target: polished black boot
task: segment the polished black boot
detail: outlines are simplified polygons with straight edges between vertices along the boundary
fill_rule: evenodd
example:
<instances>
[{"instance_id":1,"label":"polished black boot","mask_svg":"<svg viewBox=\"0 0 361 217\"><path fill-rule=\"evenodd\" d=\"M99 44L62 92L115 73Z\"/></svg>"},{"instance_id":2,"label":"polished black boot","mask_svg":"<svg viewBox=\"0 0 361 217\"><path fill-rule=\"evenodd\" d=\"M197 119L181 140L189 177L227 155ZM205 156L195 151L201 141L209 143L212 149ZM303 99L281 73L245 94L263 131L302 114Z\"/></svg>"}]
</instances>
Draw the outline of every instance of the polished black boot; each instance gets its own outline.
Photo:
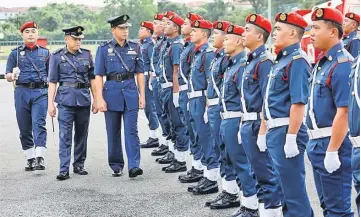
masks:
<instances>
[{"instance_id":1,"label":"polished black boot","mask_svg":"<svg viewBox=\"0 0 361 217\"><path fill-rule=\"evenodd\" d=\"M165 169L165 173L174 173L183 172L187 171L186 162L179 162L179 161L175 159L171 164L170 166Z\"/></svg>"},{"instance_id":2,"label":"polished black boot","mask_svg":"<svg viewBox=\"0 0 361 217\"><path fill-rule=\"evenodd\" d=\"M154 156L162 156L168 153L169 149L169 147L163 144L161 145L156 149L152 151L151 155Z\"/></svg>"},{"instance_id":3,"label":"polished black boot","mask_svg":"<svg viewBox=\"0 0 361 217\"><path fill-rule=\"evenodd\" d=\"M44 159L43 157L37 157L36 159L35 170L45 170Z\"/></svg>"},{"instance_id":4,"label":"polished black boot","mask_svg":"<svg viewBox=\"0 0 361 217\"><path fill-rule=\"evenodd\" d=\"M218 200L215 200L214 202L210 204L210 208L213 209L224 209L238 207L240 206L240 201L238 195L239 194L231 194L225 191L224 191L220 194L224 195Z\"/></svg>"},{"instance_id":5,"label":"polished black boot","mask_svg":"<svg viewBox=\"0 0 361 217\"><path fill-rule=\"evenodd\" d=\"M259 213L258 210L254 210L247 208L243 206L241 206L239 210L230 217L259 217Z\"/></svg>"},{"instance_id":6,"label":"polished black boot","mask_svg":"<svg viewBox=\"0 0 361 217\"><path fill-rule=\"evenodd\" d=\"M170 164L175 158L174 153L173 153L169 151L166 155L161 158L157 158L156 161L157 162L160 164Z\"/></svg>"},{"instance_id":7,"label":"polished black boot","mask_svg":"<svg viewBox=\"0 0 361 217\"><path fill-rule=\"evenodd\" d=\"M148 140L143 143L140 144L140 147L143 148L155 148L159 147L159 139L157 138L153 138L149 137Z\"/></svg>"},{"instance_id":8,"label":"polished black boot","mask_svg":"<svg viewBox=\"0 0 361 217\"><path fill-rule=\"evenodd\" d=\"M204 181L205 183L206 179L205 177L202 177L200 181L195 185L192 185L187 188L187 191L191 193L192 193L194 189L203 184Z\"/></svg>"},{"instance_id":9,"label":"polished black boot","mask_svg":"<svg viewBox=\"0 0 361 217\"><path fill-rule=\"evenodd\" d=\"M194 188L193 189L192 193L195 195L201 195L210 194L218 192L218 185L217 181L212 181L206 178L205 177L205 181L200 185Z\"/></svg>"},{"instance_id":10,"label":"polished black boot","mask_svg":"<svg viewBox=\"0 0 361 217\"><path fill-rule=\"evenodd\" d=\"M178 178L181 183L194 183L200 181L203 177L203 172L202 170L198 170L193 167L192 168L192 169L185 174L184 175L180 175L179 178Z\"/></svg>"},{"instance_id":11,"label":"polished black boot","mask_svg":"<svg viewBox=\"0 0 361 217\"><path fill-rule=\"evenodd\" d=\"M25 171L34 171L35 169L36 162L35 158L30 158L32 159L28 159L27 162L27 166L25 167Z\"/></svg>"},{"instance_id":12,"label":"polished black boot","mask_svg":"<svg viewBox=\"0 0 361 217\"><path fill-rule=\"evenodd\" d=\"M73 170L73 172L79 175L88 175L88 172L83 168L85 167L82 167L78 166L80 167L75 167Z\"/></svg>"},{"instance_id":13,"label":"polished black boot","mask_svg":"<svg viewBox=\"0 0 361 217\"><path fill-rule=\"evenodd\" d=\"M58 176L56 178L57 180L62 181L70 178L69 173L70 172L60 172Z\"/></svg>"}]
</instances>

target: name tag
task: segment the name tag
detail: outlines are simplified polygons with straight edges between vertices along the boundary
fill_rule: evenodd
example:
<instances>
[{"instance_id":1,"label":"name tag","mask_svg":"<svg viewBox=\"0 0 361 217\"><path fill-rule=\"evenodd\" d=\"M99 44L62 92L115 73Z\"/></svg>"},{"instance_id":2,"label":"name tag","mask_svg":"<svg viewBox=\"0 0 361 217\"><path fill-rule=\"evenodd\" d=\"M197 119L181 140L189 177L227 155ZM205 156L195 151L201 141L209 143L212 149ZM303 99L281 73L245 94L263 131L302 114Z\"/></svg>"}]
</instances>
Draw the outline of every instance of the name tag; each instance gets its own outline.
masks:
<instances>
[{"instance_id":1,"label":"name tag","mask_svg":"<svg viewBox=\"0 0 361 217\"><path fill-rule=\"evenodd\" d=\"M137 54L136 51L133 50L129 50L127 54L134 54L132 55Z\"/></svg>"},{"instance_id":2,"label":"name tag","mask_svg":"<svg viewBox=\"0 0 361 217\"><path fill-rule=\"evenodd\" d=\"M115 53L108 53L108 56L115 56Z\"/></svg>"}]
</instances>

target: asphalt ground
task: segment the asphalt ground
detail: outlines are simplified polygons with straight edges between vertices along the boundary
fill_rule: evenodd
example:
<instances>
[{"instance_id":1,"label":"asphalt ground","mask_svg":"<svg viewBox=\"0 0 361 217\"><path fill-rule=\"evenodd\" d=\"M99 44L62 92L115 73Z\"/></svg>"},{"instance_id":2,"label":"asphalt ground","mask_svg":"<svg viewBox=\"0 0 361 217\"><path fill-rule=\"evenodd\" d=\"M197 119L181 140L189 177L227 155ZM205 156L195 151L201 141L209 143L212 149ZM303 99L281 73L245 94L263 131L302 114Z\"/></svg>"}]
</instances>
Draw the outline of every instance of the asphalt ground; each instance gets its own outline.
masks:
<instances>
[{"instance_id":1,"label":"asphalt ground","mask_svg":"<svg viewBox=\"0 0 361 217\"><path fill-rule=\"evenodd\" d=\"M24 172L25 158L21 149L17 124L15 114L12 85L4 80L0 80L0 187L0 216L42 216L46 217L85 216L153 217L225 217L233 213L237 209L221 210L214 211L203 206L207 199L214 198L217 194L205 196L194 196L187 192L188 184L182 184L177 180L178 174L166 174L161 171L161 165L155 163L155 158L150 155L151 150L141 150L142 159L141 166L144 171L144 175L135 179L130 179L126 170L122 177L115 178L111 176L112 171L107 164L107 145L104 114L91 115L86 166L89 176L81 176L71 173L71 179L61 182L55 179L59 169L58 148L58 124L55 120L56 129L54 141L51 125L51 119L47 118L48 140L48 147L45 160L46 169L43 173ZM322 216L309 162L306 156L306 176L308 192L316 217ZM148 137L148 128L144 113L140 111L138 122L140 139L144 142ZM191 155L188 159L189 166L191 161Z\"/></svg>"}]
</instances>

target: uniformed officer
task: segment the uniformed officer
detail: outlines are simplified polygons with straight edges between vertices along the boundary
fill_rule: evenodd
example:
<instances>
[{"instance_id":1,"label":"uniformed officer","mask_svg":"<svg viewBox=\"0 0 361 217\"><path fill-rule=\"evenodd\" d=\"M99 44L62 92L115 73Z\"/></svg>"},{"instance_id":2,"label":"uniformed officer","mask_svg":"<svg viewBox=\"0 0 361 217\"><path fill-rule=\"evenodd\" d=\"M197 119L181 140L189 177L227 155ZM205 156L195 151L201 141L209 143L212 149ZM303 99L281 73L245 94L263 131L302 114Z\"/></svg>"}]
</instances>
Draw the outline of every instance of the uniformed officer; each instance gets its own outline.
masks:
<instances>
[{"instance_id":1,"label":"uniformed officer","mask_svg":"<svg viewBox=\"0 0 361 217\"><path fill-rule=\"evenodd\" d=\"M82 26L77 26L61 30L65 33L66 47L61 48L54 52L50 59L48 82L49 80L48 101L48 112L51 117L55 117L56 113L54 102L54 96L59 110L58 118L59 126L59 146L60 172L56 179L61 180L69 179L69 168L71 157L72 142L73 124L75 129L74 142L74 153L73 172L80 175L87 175L88 173L84 168L84 163L86 159L87 151L87 145L88 129L90 116L91 98L89 88L90 86L93 97L95 93L94 70L92 56L89 50L80 48L81 42L84 37L83 33L84 29ZM92 113L98 113L93 103ZM60 84L55 97L57 83Z\"/></svg>"},{"instance_id":2,"label":"uniformed officer","mask_svg":"<svg viewBox=\"0 0 361 217\"><path fill-rule=\"evenodd\" d=\"M247 17L246 22L244 38L244 44L250 51L247 58L247 65L243 74L240 91L241 97L241 110L243 114L242 122L240 126L241 140L244 149L258 183L259 189L258 194L258 198L260 202L259 207L260 217L276 216L282 216L281 197L281 190L280 185L277 180L275 172L273 168L272 161L266 148L266 139L265 135L258 136L259 133L264 134L266 130L266 126L261 120L262 107L268 81L269 71L273 64L273 57L266 51L265 44L272 29L271 24L268 20L255 14L252 14ZM294 14L288 18L293 20L295 15L300 21L302 18ZM308 24L303 21L303 24ZM258 142L259 147L256 146Z\"/></svg>"},{"instance_id":3,"label":"uniformed officer","mask_svg":"<svg viewBox=\"0 0 361 217\"><path fill-rule=\"evenodd\" d=\"M343 34L342 26L344 18L341 12L336 9L328 8L319 8L313 12L311 18L313 22L311 32L311 41L315 49L319 49L325 54L318 62L313 70L312 82L306 120L310 140L307 145L307 153L312 165L314 173L314 177L317 190L324 216L334 217L345 216L345 217L354 216L351 206L352 172L351 163L352 145L348 136L348 100L350 88L348 84L353 58L343 47L341 43L341 39ZM297 67L298 74L300 67ZM300 79L296 82L300 84Z\"/></svg>"},{"instance_id":4,"label":"uniformed officer","mask_svg":"<svg viewBox=\"0 0 361 217\"><path fill-rule=\"evenodd\" d=\"M196 46L193 52L191 69L191 73L189 76L189 85L188 89L189 103L190 121L195 131L201 147L203 151L202 164L205 167L204 170L203 178L195 185L188 187L188 191L194 194L206 194L218 192L218 182L217 184L219 169L218 160L214 148L211 144L211 133L209 124L205 122L203 117L205 112L206 104L207 75L209 74L210 65L215 55L207 41L211 34L211 31L213 26L211 22L206 20L196 20L191 23L192 30L191 35L191 42L195 44Z\"/></svg>"},{"instance_id":5,"label":"uniformed officer","mask_svg":"<svg viewBox=\"0 0 361 217\"><path fill-rule=\"evenodd\" d=\"M162 144L150 154L154 156L161 156L167 154L169 150L168 145L168 141L167 139L170 132L170 126L169 121L162 116L163 112L163 108L161 103L161 99L159 96L160 90L161 92L161 87L159 83L159 77L161 73L161 70L159 66L160 53L161 49L165 43L166 39L164 32L164 25L162 21L164 15L161 13L154 15L154 22L153 20L155 39L155 43L153 48L152 59L151 57L152 63L152 67L154 72L149 75L150 76L149 80L151 80L151 86L148 88L153 91L153 98L156 109L156 111L160 125L162 129L162 134L160 143Z\"/></svg>"},{"instance_id":6,"label":"uniformed officer","mask_svg":"<svg viewBox=\"0 0 361 217\"><path fill-rule=\"evenodd\" d=\"M343 25L344 36L343 37L343 43L346 50L355 58L359 55L360 51L360 40L358 34L358 30L360 23L360 17L359 15L352 12L348 12L350 13L346 13Z\"/></svg>"},{"instance_id":7,"label":"uniformed officer","mask_svg":"<svg viewBox=\"0 0 361 217\"><path fill-rule=\"evenodd\" d=\"M149 123L148 125L150 130L149 135L150 135L147 141L141 144L141 148L153 148L159 146L159 141L157 131L159 124L155 106L153 98L153 94L151 88L150 90L151 85L150 74L153 73L153 69L151 67L151 60L154 44L152 37L154 30L153 23L148 21L144 21L140 23L140 28L138 33L141 43L141 48L144 65L145 87L145 94L146 104L144 110Z\"/></svg>"},{"instance_id":8,"label":"uniformed officer","mask_svg":"<svg viewBox=\"0 0 361 217\"><path fill-rule=\"evenodd\" d=\"M240 202L238 198L239 188L236 181L236 175L233 167L228 158L227 160L226 144L221 138L220 134L221 122L221 110L224 111L224 108L221 109L223 103L219 104L220 98L222 98L223 90L221 86L225 82L224 77L225 73L230 61L223 47L223 42L226 35L227 28L232 24L227 21L217 21L213 23L213 32L212 37L213 47L217 49L215 53L215 57L211 63L210 74L208 78L208 87L207 91L208 105L208 116L205 112L205 121L208 119L212 134L213 145L219 160L220 169L220 173L222 180L222 191L216 198L206 202L206 206L208 206L212 209L220 209L236 207L240 207ZM237 51L235 51L228 45L235 46L230 44L230 40L226 41L228 55L233 54L234 57L236 55L232 52L238 52L244 54L242 45L238 49L234 47ZM228 134L230 132L228 128L227 132L227 136L232 136ZM227 96L230 92L226 92ZM230 123L226 126L230 127ZM233 37L230 34L228 37ZM232 81L231 77L226 77L231 79ZM236 30L241 30L241 28Z\"/></svg>"},{"instance_id":9,"label":"uniformed officer","mask_svg":"<svg viewBox=\"0 0 361 217\"><path fill-rule=\"evenodd\" d=\"M266 135L266 146L273 161L274 167L282 188L284 194L283 203L283 215L286 217L309 217L313 216L313 211L306 191L304 154L305 146L308 140L306 128L302 121L303 121L305 105L307 101L309 87L308 83L311 67L306 54L300 47L301 38L303 37L305 24L302 20L296 18L299 17L292 13L282 13L277 16L272 37L277 54L274 64L271 70L265 94L263 114L267 123L268 131ZM264 141L258 141L259 148L264 150ZM262 131L259 135L263 135ZM254 21L258 20L249 19Z\"/></svg>"},{"instance_id":10,"label":"uniformed officer","mask_svg":"<svg viewBox=\"0 0 361 217\"><path fill-rule=\"evenodd\" d=\"M165 109L163 106L162 97L160 96L162 89L162 88L159 81L159 91L158 95L162 104L162 120L165 125L166 132L167 138L166 136L166 141L165 143L167 147L167 148L160 149L162 148L155 149L153 153L159 153L163 154L166 150L167 151L165 155L161 158L157 158L156 161L160 164L169 164L174 160L175 156L174 154L175 150L175 146L176 138L174 128L172 128L171 121L168 117L167 112L166 114ZM164 36L164 41L160 49L159 56L158 64L159 72L158 81L162 77L163 73L164 64L163 63L163 57L165 54L167 47L168 42L168 38L165 33ZM169 17L175 15L175 13L171 11L168 11L163 14L162 20L162 24L164 27L164 32L168 21L169 21ZM162 170L163 170L167 167L163 167Z\"/></svg>"},{"instance_id":11,"label":"uniformed officer","mask_svg":"<svg viewBox=\"0 0 361 217\"><path fill-rule=\"evenodd\" d=\"M109 165L114 172L113 176L117 177L121 175L124 164L121 140L121 126L122 118L124 121L125 148L128 160L129 177L135 177L143 174L143 170L139 168L140 160L140 152L138 130L137 122L139 109L145 108L144 81L144 73L143 61L141 57L140 48L139 44L128 40L128 27L132 25L127 22L130 18L127 14L122 16L111 18L107 21L110 23L113 36L113 39L99 46L97 52L95 62L95 68L98 111L105 112L106 127L108 140L108 159ZM103 75L107 80L103 87ZM138 87L136 86L135 78L136 76Z\"/></svg>"},{"instance_id":12,"label":"uniformed officer","mask_svg":"<svg viewBox=\"0 0 361 217\"><path fill-rule=\"evenodd\" d=\"M47 134L46 127L47 101L48 96L47 89L48 60L50 55L49 50L36 44L39 37L38 24L32 21L23 24L20 29L24 44L12 50L7 60L6 73L6 79L10 82L15 82L16 85L14 93L16 116L20 133L20 139L25 156L27 160L27 165L24 171L45 170L44 161L44 156L46 148L46 142Z\"/></svg>"},{"instance_id":13,"label":"uniformed officer","mask_svg":"<svg viewBox=\"0 0 361 217\"><path fill-rule=\"evenodd\" d=\"M357 194L356 199L356 203L358 211L359 217L360 215L360 157L360 61L358 56L354 62L350 76L350 90L348 110L348 120L350 132L350 140L353 145L352 161L351 162L353 173L353 180L354 184Z\"/></svg>"},{"instance_id":14,"label":"uniformed officer","mask_svg":"<svg viewBox=\"0 0 361 217\"><path fill-rule=\"evenodd\" d=\"M220 103L221 107L221 114L222 120L220 132L221 140L220 142L226 147L226 150L229 160L235 171L239 182L239 187L242 188L241 196L242 204L240 208L231 217L254 217L258 216L258 202L257 197L256 182L252 174L251 168L246 155L244 148L239 142L237 136L242 115L240 105L240 95L239 90L244 69L246 65L246 55L241 37L245 30L244 27L236 25L230 25L226 31L227 33L224 39L224 47L225 51L230 57L228 63L227 69L224 75L224 79L223 83ZM236 205L238 196L236 191L221 199L224 201ZM234 189L237 181L233 180L227 183ZM220 204L218 203L212 204L211 207Z\"/></svg>"},{"instance_id":15,"label":"uniformed officer","mask_svg":"<svg viewBox=\"0 0 361 217\"><path fill-rule=\"evenodd\" d=\"M191 22L197 20L204 19L200 15L193 13L189 12L186 14L186 18L181 28L182 34L185 38L185 43L181 54L180 61L178 77L179 87L179 104L180 114L183 122L187 124L187 132L190 138L190 149L192 156L192 168L185 174L179 176L180 182L185 183L189 183L198 182L203 176L203 167L201 162L202 154L202 150L199 143L198 139L196 139L195 132L189 120L189 110L187 105L189 101L188 94L188 90L190 69L192 58L193 50L195 46L190 40L190 34L192 30L191 26Z\"/></svg>"},{"instance_id":16,"label":"uniformed officer","mask_svg":"<svg viewBox=\"0 0 361 217\"><path fill-rule=\"evenodd\" d=\"M174 133L175 140L174 155L175 159L170 163L172 164L162 169L167 173L173 173L186 171L186 152L189 148L189 138L187 134L187 129L185 123L181 120L179 108L179 93L178 72L180 61L180 56L183 48L184 42L180 35L182 26L184 22L182 18L175 14L168 17L169 18L164 31L168 38L166 48L161 60L163 65L162 70L162 74L160 78L160 83L162 88L161 95L164 111L171 123L171 129Z\"/></svg>"}]
</instances>

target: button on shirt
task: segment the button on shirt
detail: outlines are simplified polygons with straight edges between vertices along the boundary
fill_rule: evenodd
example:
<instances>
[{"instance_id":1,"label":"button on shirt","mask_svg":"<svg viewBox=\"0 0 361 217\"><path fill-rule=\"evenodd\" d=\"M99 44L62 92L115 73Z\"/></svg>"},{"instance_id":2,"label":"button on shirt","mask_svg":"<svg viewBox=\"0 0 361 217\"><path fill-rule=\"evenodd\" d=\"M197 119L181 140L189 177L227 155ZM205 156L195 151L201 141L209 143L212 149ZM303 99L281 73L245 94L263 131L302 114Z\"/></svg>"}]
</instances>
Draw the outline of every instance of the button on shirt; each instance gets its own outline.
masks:
<instances>
[{"instance_id":1,"label":"button on shirt","mask_svg":"<svg viewBox=\"0 0 361 217\"><path fill-rule=\"evenodd\" d=\"M218 98L220 97L217 92L217 89L219 92L223 81L223 79L224 73L226 69L228 64L228 60L225 55L224 50L225 49L220 49L215 52L215 57L212 61L210 65L210 72L207 76L207 80L208 84L207 89L207 98L210 99Z\"/></svg>"},{"instance_id":2,"label":"button on shirt","mask_svg":"<svg viewBox=\"0 0 361 217\"><path fill-rule=\"evenodd\" d=\"M49 50L40 46L36 46L34 49L30 49L24 45L12 50L8 58L6 69L6 73L12 73L14 67L19 67L20 73L18 78L17 83L46 82L47 80L48 68L48 64L50 55ZM36 68L34 66L29 59L35 64ZM38 68L39 72L35 69Z\"/></svg>"},{"instance_id":3,"label":"button on shirt","mask_svg":"<svg viewBox=\"0 0 361 217\"><path fill-rule=\"evenodd\" d=\"M77 82L89 84L90 79L94 79L94 69L91 55L89 50L81 49L73 54L69 52L66 48L63 48L53 53L53 54L50 58L49 70L49 74L48 81L54 83L62 82L77 83ZM89 106L91 103L90 90L87 88L82 88L80 89L72 87L66 86L59 86L56 96L55 101L59 104L69 106ZM73 66L68 62L65 56L72 62ZM77 69L73 68L74 65Z\"/></svg>"},{"instance_id":4,"label":"button on shirt","mask_svg":"<svg viewBox=\"0 0 361 217\"><path fill-rule=\"evenodd\" d=\"M310 94L310 101L312 97L313 106L312 113L310 113L311 107L309 100L308 106L309 108L307 112L306 122L308 129L314 129L310 116L313 112L316 125L320 128L332 126L333 120L339 107L348 107L348 102L350 87L348 83L353 59L351 55L344 49L342 44L338 44L331 48L328 52L316 65L313 70L313 75L316 75L315 79L311 78L310 80L313 87L313 93Z\"/></svg>"},{"instance_id":5,"label":"button on shirt","mask_svg":"<svg viewBox=\"0 0 361 217\"><path fill-rule=\"evenodd\" d=\"M224 79L223 84L221 90L221 112L225 112L224 105L228 111L241 111L240 100L240 91L242 78L246 64L246 52L241 52L233 57L229 57L227 66L226 70L224 74Z\"/></svg>"},{"instance_id":6,"label":"button on shirt","mask_svg":"<svg viewBox=\"0 0 361 217\"><path fill-rule=\"evenodd\" d=\"M247 65L243 74L243 91L247 112L261 112L262 110L263 100L266 94L266 90L268 81L268 77L273 64L271 59L271 55L267 52L265 47L266 46L262 45L250 53L247 58ZM243 109L242 100L241 103L242 112L246 112Z\"/></svg>"},{"instance_id":7,"label":"button on shirt","mask_svg":"<svg viewBox=\"0 0 361 217\"><path fill-rule=\"evenodd\" d=\"M193 91L206 90L207 88L207 76L210 72L210 65L215 56L215 53L209 48L209 44L205 43L199 47L196 47L193 53L192 60L191 70L191 74L188 91Z\"/></svg>"},{"instance_id":8,"label":"button on shirt","mask_svg":"<svg viewBox=\"0 0 361 217\"><path fill-rule=\"evenodd\" d=\"M304 51L300 48L300 44L298 43L282 49L277 56L271 71L267 88L268 88L268 102L269 115L264 108L264 116L266 120L271 119L289 117L291 105L300 103L303 104L307 104L309 89L309 83L308 83L311 73L311 66ZM266 102L264 102L266 107L267 106Z\"/></svg>"}]
</instances>

